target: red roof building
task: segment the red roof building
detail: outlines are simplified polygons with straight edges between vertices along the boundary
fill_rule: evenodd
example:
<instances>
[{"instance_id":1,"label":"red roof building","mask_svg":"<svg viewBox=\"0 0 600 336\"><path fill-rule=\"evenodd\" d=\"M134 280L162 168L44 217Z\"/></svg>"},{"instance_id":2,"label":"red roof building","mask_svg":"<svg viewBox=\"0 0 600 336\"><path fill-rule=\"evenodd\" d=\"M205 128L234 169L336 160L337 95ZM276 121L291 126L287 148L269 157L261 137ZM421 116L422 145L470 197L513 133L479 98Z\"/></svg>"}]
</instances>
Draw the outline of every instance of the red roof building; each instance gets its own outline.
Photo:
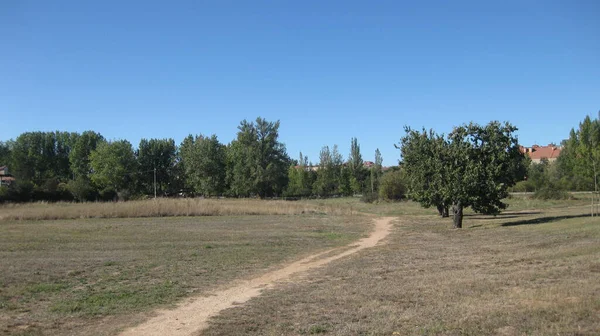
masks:
<instances>
[{"instance_id":1,"label":"red roof building","mask_svg":"<svg viewBox=\"0 0 600 336\"><path fill-rule=\"evenodd\" d=\"M544 158L551 162L555 161L559 156L561 152L562 147L552 144L547 145L549 146L544 146L534 145L530 147L521 147L521 151L530 157L533 162L538 163Z\"/></svg>"}]
</instances>

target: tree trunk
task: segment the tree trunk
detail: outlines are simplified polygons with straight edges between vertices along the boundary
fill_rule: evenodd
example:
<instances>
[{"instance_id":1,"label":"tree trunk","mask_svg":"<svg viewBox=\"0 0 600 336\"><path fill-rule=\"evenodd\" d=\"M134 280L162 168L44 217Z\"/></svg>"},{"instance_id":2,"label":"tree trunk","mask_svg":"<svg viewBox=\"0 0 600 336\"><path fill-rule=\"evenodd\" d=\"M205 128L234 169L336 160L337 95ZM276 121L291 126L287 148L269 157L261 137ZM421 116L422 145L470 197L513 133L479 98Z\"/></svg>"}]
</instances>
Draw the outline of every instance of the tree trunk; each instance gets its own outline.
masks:
<instances>
[{"instance_id":1,"label":"tree trunk","mask_svg":"<svg viewBox=\"0 0 600 336\"><path fill-rule=\"evenodd\" d=\"M448 217L449 217L449 211L448 207L441 205L436 205L437 209L440 216L445 218Z\"/></svg>"},{"instance_id":2,"label":"tree trunk","mask_svg":"<svg viewBox=\"0 0 600 336\"><path fill-rule=\"evenodd\" d=\"M443 205L437 205L436 207L439 215L443 217L443 212L444 208Z\"/></svg>"},{"instance_id":3,"label":"tree trunk","mask_svg":"<svg viewBox=\"0 0 600 336\"><path fill-rule=\"evenodd\" d=\"M460 201L453 204L453 227L456 228L462 228L463 212L463 207Z\"/></svg>"}]
</instances>

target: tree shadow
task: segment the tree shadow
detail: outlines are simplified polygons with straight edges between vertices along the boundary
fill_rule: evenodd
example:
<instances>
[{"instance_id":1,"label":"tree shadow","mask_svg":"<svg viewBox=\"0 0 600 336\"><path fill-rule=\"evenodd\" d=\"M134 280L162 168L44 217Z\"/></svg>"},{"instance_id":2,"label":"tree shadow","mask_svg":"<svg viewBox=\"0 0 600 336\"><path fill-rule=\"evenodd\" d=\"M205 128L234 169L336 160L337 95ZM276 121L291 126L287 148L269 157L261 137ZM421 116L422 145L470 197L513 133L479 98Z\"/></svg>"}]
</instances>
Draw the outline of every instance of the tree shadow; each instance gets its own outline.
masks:
<instances>
[{"instance_id":1,"label":"tree shadow","mask_svg":"<svg viewBox=\"0 0 600 336\"><path fill-rule=\"evenodd\" d=\"M491 215L472 214L464 215L466 217L468 216L470 219L485 220L502 219L517 218L528 215L540 214L542 212L540 211L525 211L521 212L514 212L502 213L495 215L497 216Z\"/></svg>"},{"instance_id":2,"label":"tree shadow","mask_svg":"<svg viewBox=\"0 0 600 336\"><path fill-rule=\"evenodd\" d=\"M562 220L567 219L587 217L591 214L578 214L576 215L570 215L552 216L542 217L524 220L503 223L502 226L513 226L524 225L541 224L553 222Z\"/></svg>"}]
</instances>

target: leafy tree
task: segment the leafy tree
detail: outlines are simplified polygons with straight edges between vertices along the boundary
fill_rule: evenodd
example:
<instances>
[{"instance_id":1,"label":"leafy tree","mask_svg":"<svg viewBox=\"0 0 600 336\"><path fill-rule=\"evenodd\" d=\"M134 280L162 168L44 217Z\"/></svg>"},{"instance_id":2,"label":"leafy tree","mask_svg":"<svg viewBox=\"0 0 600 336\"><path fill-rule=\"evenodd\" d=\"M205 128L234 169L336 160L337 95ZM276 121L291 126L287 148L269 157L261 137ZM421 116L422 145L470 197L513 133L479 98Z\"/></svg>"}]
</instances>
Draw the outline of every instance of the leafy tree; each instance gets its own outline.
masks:
<instances>
[{"instance_id":1,"label":"leafy tree","mask_svg":"<svg viewBox=\"0 0 600 336\"><path fill-rule=\"evenodd\" d=\"M454 217L454 228L462 228L463 209L470 206L477 213L496 214L507 207L502 201L508 194L507 189L525 176L524 154L520 151L517 139L513 133L518 129L511 124L494 121L484 127L473 123L454 128L446 139L430 131L419 132L406 128L406 135L401 139L403 164L409 178L411 191L416 200L425 206L438 205L445 206L451 204ZM425 181L428 176L431 181Z\"/></svg>"},{"instance_id":2,"label":"leafy tree","mask_svg":"<svg viewBox=\"0 0 600 336\"><path fill-rule=\"evenodd\" d=\"M257 195L261 198L281 194L287 183L288 174L287 173L290 161L284 144L278 141L279 135L278 131L280 125L279 121L275 122L269 122L260 117L254 122L242 121L238 127L237 139L233 141L228 149L230 154L228 158L228 165L231 171L228 179L232 191L235 195L242 196Z\"/></svg>"},{"instance_id":3,"label":"leafy tree","mask_svg":"<svg viewBox=\"0 0 600 336\"><path fill-rule=\"evenodd\" d=\"M42 185L49 179L54 179L58 181L63 181L72 178L69 163L69 153L77 137L77 133L60 132L27 132L19 135L12 145L10 168L12 174L22 181L31 181L37 185Z\"/></svg>"},{"instance_id":4,"label":"leafy tree","mask_svg":"<svg viewBox=\"0 0 600 336\"><path fill-rule=\"evenodd\" d=\"M117 192L127 192L128 187L135 185L135 176L138 172L138 166L133 148L130 142L126 140L118 140L120 141L104 142L100 143L95 150L90 153L90 165L92 169L91 177L91 181L101 188L105 189L101 194L109 193L107 190L113 190Z\"/></svg>"},{"instance_id":5,"label":"leafy tree","mask_svg":"<svg viewBox=\"0 0 600 336\"><path fill-rule=\"evenodd\" d=\"M351 145L350 154L348 162L348 166L350 170L350 182L352 190L354 193L358 194L363 192L365 182L367 175L367 171L364 166L364 163L357 138L351 138Z\"/></svg>"},{"instance_id":6,"label":"leafy tree","mask_svg":"<svg viewBox=\"0 0 600 336\"><path fill-rule=\"evenodd\" d=\"M91 152L95 150L99 144L105 142L104 137L99 133L92 131L84 131L81 135L77 137L69 154L69 161L71 170L75 176L75 178L82 177L88 179L91 172L90 159Z\"/></svg>"},{"instance_id":7,"label":"leafy tree","mask_svg":"<svg viewBox=\"0 0 600 336\"><path fill-rule=\"evenodd\" d=\"M154 194L154 173L156 173L156 189L157 194L164 194L173 192L173 180L175 177L174 170L176 162L176 157L177 149L173 139L141 139L137 153L137 159L139 167L139 174L137 177L141 187L141 191L147 194Z\"/></svg>"},{"instance_id":8,"label":"leafy tree","mask_svg":"<svg viewBox=\"0 0 600 336\"><path fill-rule=\"evenodd\" d=\"M320 156L319 168L317 171L317 176L313 188L315 194L322 197L329 196L340 193L339 187L343 165L343 159L341 154L339 153L337 145L333 145L333 149L330 150L329 146L325 146L321 149Z\"/></svg>"},{"instance_id":9,"label":"leafy tree","mask_svg":"<svg viewBox=\"0 0 600 336\"><path fill-rule=\"evenodd\" d=\"M568 140L564 143L564 147L558 159L558 164L562 174L565 178L570 180L572 185L577 189L592 190L598 191L598 185L600 173L600 114L599 118L593 120L588 116L580 123L577 130L572 129Z\"/></svg>"},{"instance_id":10,"label":"leafy tree","mask_svg":"<svg viewBox=\"0 0 600 336\"><path fill-rule=\"evenodd\" d=\"M395 145L396 148L401 149L403 157L402 165L407 172L407 180L409 192L411 198L425 207L435 206L442 217L448 217L448 209L451 204L451 197L447 193L446 185L448 176L447 167L445 164L446 157L446 153L448 145L443 136L435 134L432 130L419 132L405 127L406 135L402 139L401 146Z\"/></svg>"},{"instance_id":11,"label":"leafy tree","mask_svg":"<svg viewBox=\"0 0 600 336\"><path fill-rule=\"evenodd\" d=\"M312 183L310 167L308 161L308 157L304 156L301 151L300 153L298 165L291 164L288 170L288 184L285 193L288 196L298 196L303 197L310 196L312 191L311 188Z\"/></svg>"},{"instance_id":12,"label":"leafy tree","mask_svg":"<svg viewBox=\"0 0 600 336\"><path fill-rule=\"evenodd\" d=\"M0 166L6 166L10 164L11 154L11 142L4 142L0 141Z\"/></svg>"},{"instance_id":13,"label":"leafy tree","mask_svg":"<svg viewBox=\"0 0 600 336\"><path fill-rule=\"evenodd\" d=\"M186 185L196 192L208 196L222 194L225 190L226 164L226 147L218 141L217 136L205 137L201 135L194 137L190 134L183 142L180 149Z\"/></svg>"},{"instance_id":14,"label":"leafy tree","mask_svg":"<svg viewBox=\"0 0 600 336\"><path fill-rule=\"evenodd\" d=\"M371 167L370 172L371 192L374 193L378 190L379 182L382 172L382 165L383 159L379 150L380 149L376 149L375 154L375 159L373 167Z\"/></svg>"}]
</instances>

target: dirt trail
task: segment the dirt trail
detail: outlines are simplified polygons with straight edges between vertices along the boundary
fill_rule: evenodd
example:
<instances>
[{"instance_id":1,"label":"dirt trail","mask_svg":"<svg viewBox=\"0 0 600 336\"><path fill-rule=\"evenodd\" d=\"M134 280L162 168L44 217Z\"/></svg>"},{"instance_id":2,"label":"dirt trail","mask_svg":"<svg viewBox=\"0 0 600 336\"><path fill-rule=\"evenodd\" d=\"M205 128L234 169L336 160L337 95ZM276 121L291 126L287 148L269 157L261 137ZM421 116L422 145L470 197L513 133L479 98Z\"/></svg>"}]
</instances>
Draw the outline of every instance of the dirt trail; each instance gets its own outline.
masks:
<instances>
[{"instance_id":1,"label":"dirt trail","mask_svg":"<svg viewBox=\"0 0 600 336\"><path fill-rule=\"evenodd\" d=\"M388 235L393 217L375 218L375 229L370 236L352 244L353 248L332 256L319 258L327 254L332 253L335 249L322 252L292 263L280 269L265 274L254 279L242 281L231 288L211 293L211 296L193 298L181 304L176 309L159 311L157 316L150 319L142 324L124 331L120 336L132 336L169 335L173 336L198 334L207 327L209 318L216 315L223 310L245 302L254 297L260 295L262 291L273 287L277 282L287 280L293 274L304 272L310 269L324 265L330 262L352 254L375 245Z\"/></svg>"}]
</instances>

